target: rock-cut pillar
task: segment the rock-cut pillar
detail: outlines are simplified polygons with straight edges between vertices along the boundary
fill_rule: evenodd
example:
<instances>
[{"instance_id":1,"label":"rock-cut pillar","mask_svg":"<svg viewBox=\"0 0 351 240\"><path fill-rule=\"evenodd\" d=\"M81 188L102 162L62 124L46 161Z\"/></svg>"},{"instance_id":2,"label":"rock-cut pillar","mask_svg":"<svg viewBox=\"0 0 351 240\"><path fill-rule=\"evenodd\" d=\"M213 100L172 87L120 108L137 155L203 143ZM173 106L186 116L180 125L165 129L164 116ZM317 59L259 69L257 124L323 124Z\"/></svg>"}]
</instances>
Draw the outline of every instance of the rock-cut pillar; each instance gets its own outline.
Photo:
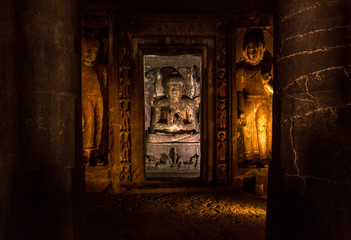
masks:
<instances>
[{"instance_id":1,"label":"rock-cut pillar","mask_svg":"<svg viewBox=\"0 0 351 240\"><path fill-rule=\"evenodd\" d=\"M273 161L270 166L268 194L267 229L266 239L300 239L350 239L351 235L351 76L351 2L347 0L310 0L306 1L284 0L277 0L275 11L275 63L273 140Z\"/></svg>"},{"instance_id":2,"label":"rock-cut pillar","mask_svg":"<svg viewBox=\"0 0 351 240\"><path fill-rule=\"evenodd\" d=\"M0 233L0 239L79 239L79 221L81 192L79 172L79 168L75 161L79 159L80 149L80 129L81 124L80 103L80 61L78 1L64 0L57 1L51 0L43 1L16 0L12 1L2 1L0 12L1 19L0 28L1 33L0 42L0 72L1 76L0 99Z\"/></svg>"}]
</instances>

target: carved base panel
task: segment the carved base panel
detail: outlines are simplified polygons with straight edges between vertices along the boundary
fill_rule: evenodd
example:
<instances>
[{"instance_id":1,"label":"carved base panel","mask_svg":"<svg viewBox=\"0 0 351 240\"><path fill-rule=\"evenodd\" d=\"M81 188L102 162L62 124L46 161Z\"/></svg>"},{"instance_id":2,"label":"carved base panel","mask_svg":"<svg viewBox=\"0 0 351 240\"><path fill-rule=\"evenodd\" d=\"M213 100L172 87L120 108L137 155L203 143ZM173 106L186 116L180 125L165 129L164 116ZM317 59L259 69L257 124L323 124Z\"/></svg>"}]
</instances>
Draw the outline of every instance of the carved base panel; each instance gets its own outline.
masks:
<instances>
[{"instance_id":1,"label":"carved base panel","mask_svg":"<svg viewBox=\"0 0 351 240\"><path fill-rule=\"evenodd\" d=\"M161 134L156 133L158 134L149 134L148 137L148 141L146 142L153 143L168 143L172 142L193 143L199 143L200 141L200 134L187 133L179 134L165 134L159 133Z\"/></svg>"},{"instance_id":2,"label":"carved base panel","mask_svg":"<svg viewBox=\"0 0 351 240\"><path fill-rule=\"evenodd\" d=\"M160 177L161 178L165 177L168 178L196 178L200 177L200 160L201 156L200 143L199 142L195 143L147 143L147 151L145 163L145 168L146 178Z\"/></svg>"}]
</instances>

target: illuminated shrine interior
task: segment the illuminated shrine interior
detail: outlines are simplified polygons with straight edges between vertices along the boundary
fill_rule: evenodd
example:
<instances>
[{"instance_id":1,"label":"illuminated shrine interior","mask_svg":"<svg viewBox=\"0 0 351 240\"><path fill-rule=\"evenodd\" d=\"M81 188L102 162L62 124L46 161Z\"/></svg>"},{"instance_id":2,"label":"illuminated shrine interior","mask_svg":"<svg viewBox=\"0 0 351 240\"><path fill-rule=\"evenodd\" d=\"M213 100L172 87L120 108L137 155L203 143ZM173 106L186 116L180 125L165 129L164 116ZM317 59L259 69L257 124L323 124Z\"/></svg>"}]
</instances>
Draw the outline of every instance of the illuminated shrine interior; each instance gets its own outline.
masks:
<instances>
[{"instance_id":1,"label":"illuminated shrine interior","mask_svg":"<svg viewBox=\"0 0 351 240\"><path fill-rule=\"evenodd\" d=\"M0 123L2 136L0 176L0 239L172 240L193 239L260 240L351 239L351 185L351 80L351 3L347 0L330 1L258 0L129 1L95 0L24 1L23 5L16 1L6 3L2 9L1 68L3 83L1 98L3 113Z\"/></svg>"}]
</instances>

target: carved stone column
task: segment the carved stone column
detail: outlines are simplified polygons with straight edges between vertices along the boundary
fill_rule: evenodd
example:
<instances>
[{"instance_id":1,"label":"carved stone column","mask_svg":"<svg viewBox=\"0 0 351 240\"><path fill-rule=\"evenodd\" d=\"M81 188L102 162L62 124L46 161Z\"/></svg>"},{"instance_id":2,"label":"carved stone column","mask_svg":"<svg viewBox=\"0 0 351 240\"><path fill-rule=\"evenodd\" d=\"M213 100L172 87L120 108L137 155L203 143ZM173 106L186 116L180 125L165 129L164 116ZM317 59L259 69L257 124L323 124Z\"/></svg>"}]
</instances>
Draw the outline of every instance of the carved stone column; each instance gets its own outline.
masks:
<instances>
[{"instance_id":1,"label":"carved stone column","mask_svg":"<svg viewBox=\"0 0 351 240\"><path fill-rule=\"evenodd\" d=\"M0 133L0 239L79 239L78 227L81 191L79 172L76 162L80 155L81 130L80 95L80 64L79 23L77 1L66 0L60 1L3 1L0 9L1 21L0 29L1 33L0 44L1 48L0 61L1 82L0 107Z\"/></svg>"},{"instance_id":2,"label":"carved stone column","mask_svg":"<svg viewBox=\"0 0 351 240\"><path fill-rule=\"evenodd\" d=\"M351 2L347 0L332 1L328 0L307 1L277 0L275 14L275 81L273 143L273 161L270 165L268 197L267 228L267 239L348 239L351 235L351 207L350 203L351 189L351 31Z\"/></svg>"}]
</instances>

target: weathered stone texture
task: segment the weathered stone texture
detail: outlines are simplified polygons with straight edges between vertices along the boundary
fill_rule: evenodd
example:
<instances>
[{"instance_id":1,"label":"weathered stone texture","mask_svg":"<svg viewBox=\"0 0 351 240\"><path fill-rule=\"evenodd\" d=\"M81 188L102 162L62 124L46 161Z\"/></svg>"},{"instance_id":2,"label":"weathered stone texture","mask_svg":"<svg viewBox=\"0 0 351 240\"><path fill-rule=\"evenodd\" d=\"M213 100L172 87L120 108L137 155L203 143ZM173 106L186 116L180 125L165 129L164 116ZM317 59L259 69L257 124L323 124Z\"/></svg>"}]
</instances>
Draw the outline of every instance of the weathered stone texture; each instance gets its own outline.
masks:
<instances>
[{"instance_id":1,"label":"weathered stone texture","mask_svg":"<svg viewBox=\"0 0 351 240\"><path fill-rule=\"evenodd\" d=\"M0 189L0 239L73 239L75 223L72 210L77 196L73 193L78 181L75 179L76 151L79 147L75 128L80 119L79 104L80 100L79 91L80 87L79 76L79 54L76 43L79 38L75 35L78 31L78 10L75 1L53 1L5 1L0 10L1 21L0 30L0 67L1 75L0 106L1 111L0 122L1 141L0 150L0 174L1 178Z\"/></svg>"},{"instance_id":2,"label":"weathered stone texture","mask_svg":"<svg viewBox=\"0 0 351 240\"><path fill-rule=\"evenodd\" d=\"M351 129L350 125L351 117L351 86L350 82L351 52L351 20L350 16L351 5L349 1L278 1L276 9L275 41L276 45L275 85L276 93L275 97L274 150L270 179L271 186L268 198L267 229L267 239L344 239L350 236L351 210L346 200L350 197L351 179L351 165L349 160L351 156ZM281 183L271 183L279 178Z\"/></svg>"}]
</instances>

